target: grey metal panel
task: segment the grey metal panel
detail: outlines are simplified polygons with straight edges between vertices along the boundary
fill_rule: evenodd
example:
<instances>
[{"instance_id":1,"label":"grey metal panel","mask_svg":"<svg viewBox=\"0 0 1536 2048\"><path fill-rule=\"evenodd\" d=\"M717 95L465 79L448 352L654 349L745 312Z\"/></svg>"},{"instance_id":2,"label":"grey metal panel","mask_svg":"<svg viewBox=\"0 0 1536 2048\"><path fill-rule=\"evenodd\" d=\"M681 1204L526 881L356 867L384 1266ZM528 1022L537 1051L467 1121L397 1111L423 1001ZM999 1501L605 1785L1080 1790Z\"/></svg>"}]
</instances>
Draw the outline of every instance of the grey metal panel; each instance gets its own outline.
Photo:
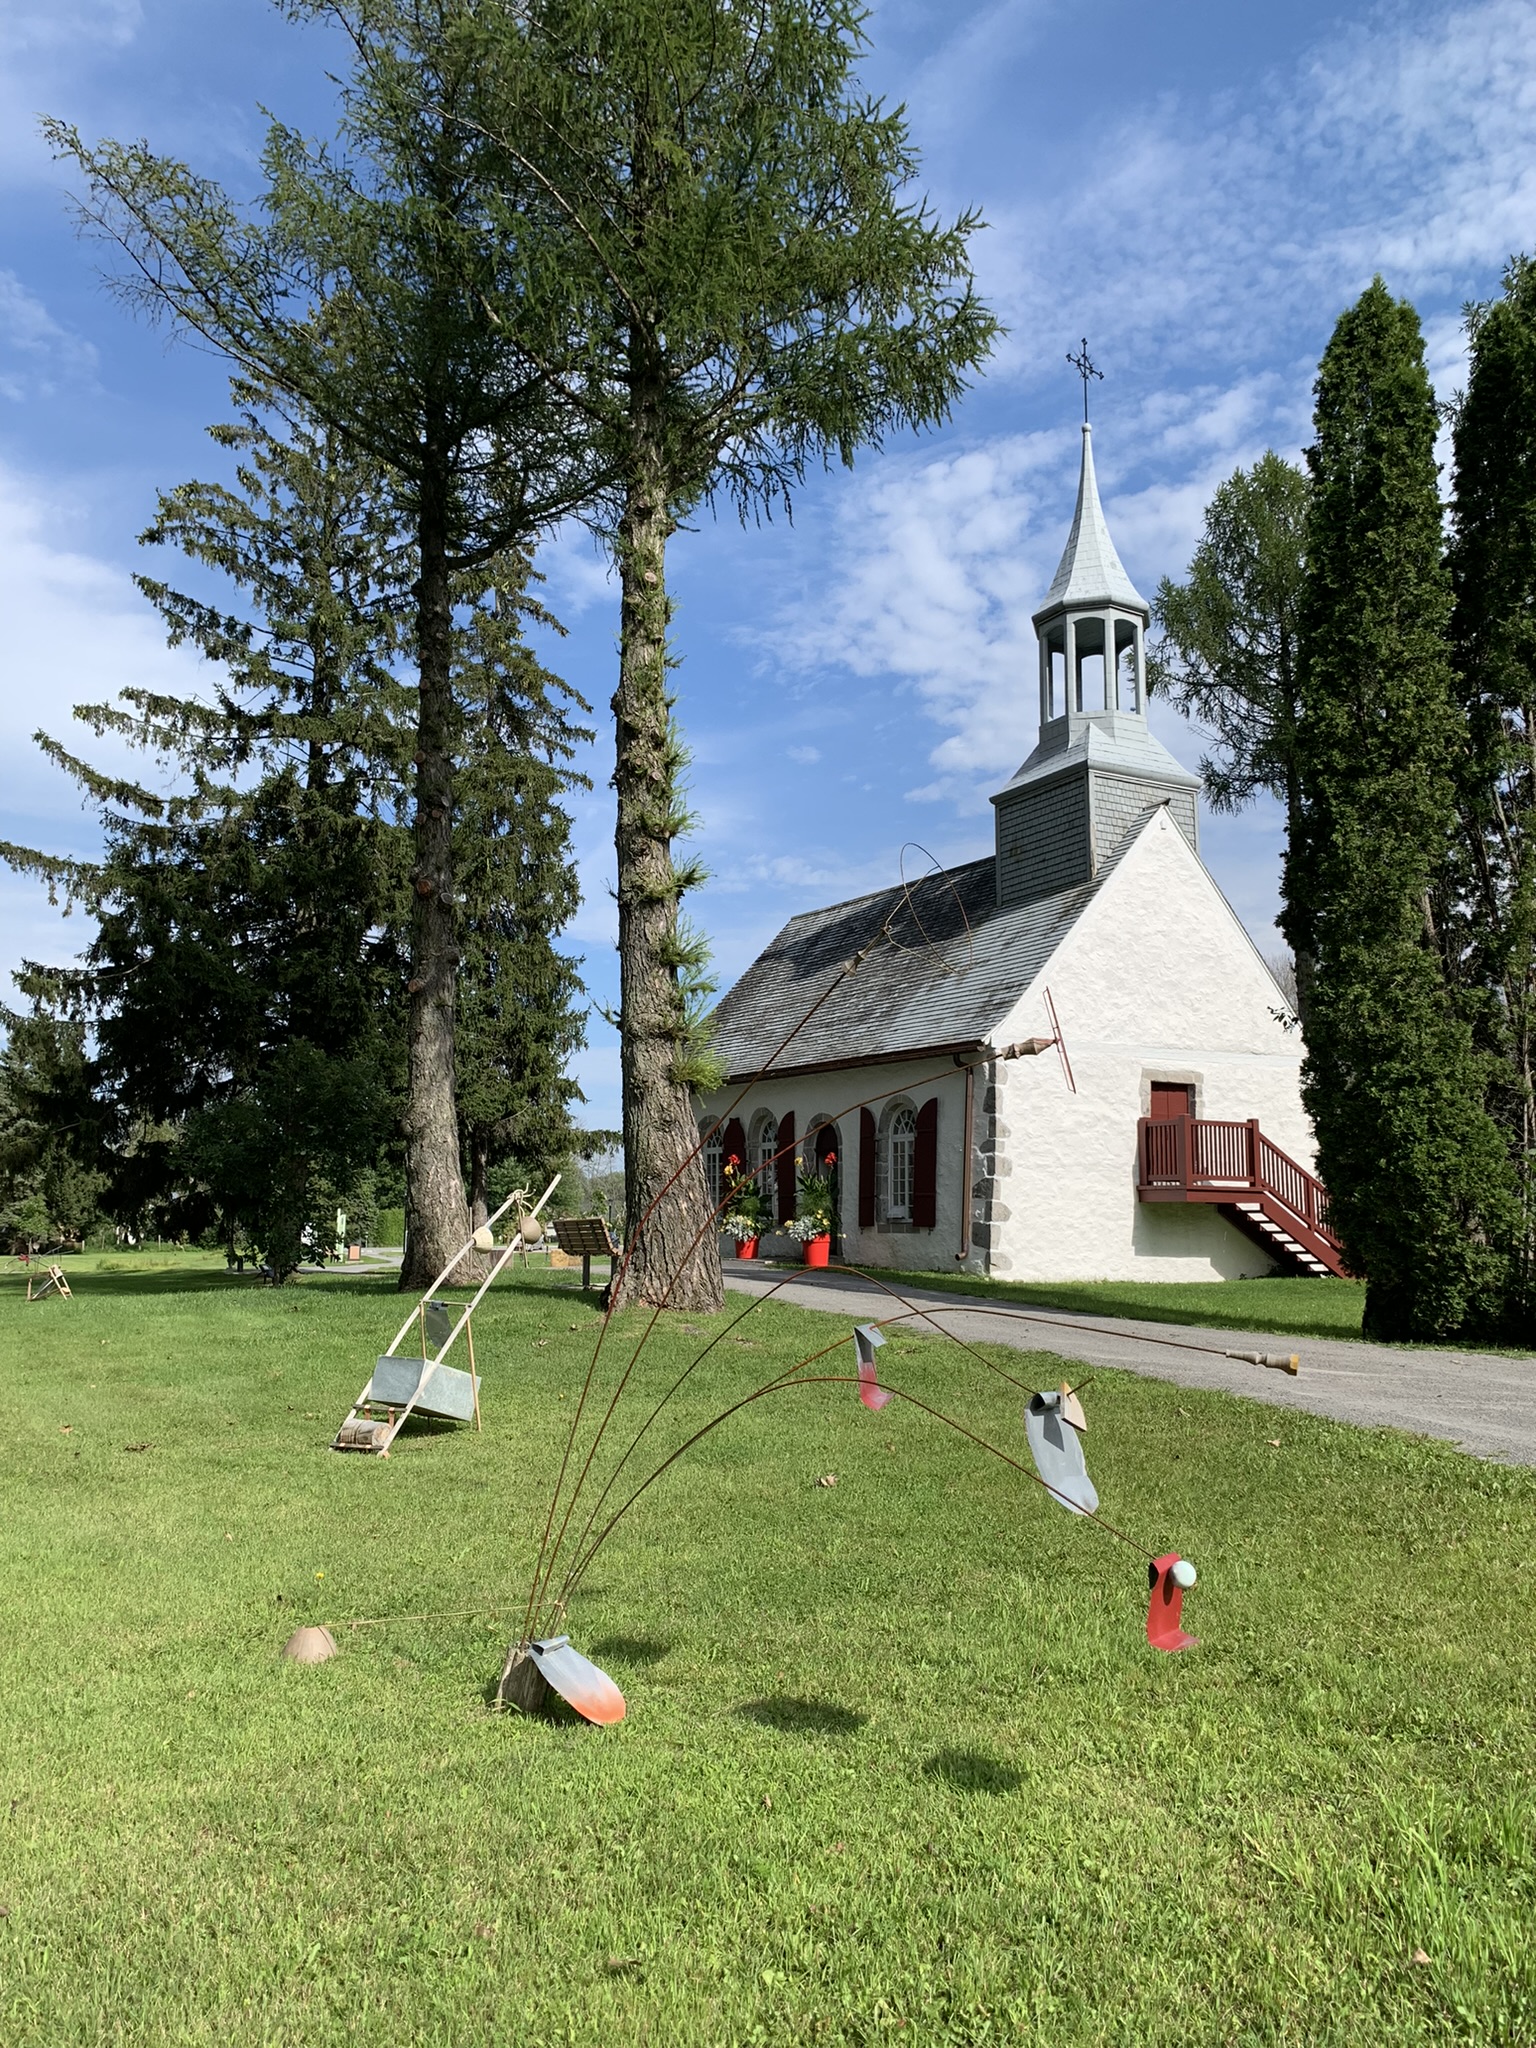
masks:
<instances>
[{"instance_id":1,"label":"grey metal panel","mask_svg":"<svg viewBox=\"0 0 1536 2048\"><path fill-rule=\"evenodd\" d=\"M435 1368L415 1411L467 1421L474 1417L474 1389L469 1372L445 1364ZM419 1358L393 1356L377 1358L368 1397L372 1402L400 1408L411 1402L427 1362Z\"/></svg>"},{"instance_id":2,"label":"grey metal panel","mask_svg":"<svg viewBox=\"0 0 1536 2048\"><path fill-rule=\"evenodd\" d=\"M1076 1428L1062 1418L1060 1392L1054 1390L1032 1395L1025 1412L1026 1435L1037 1470L1059 1504L1074 1514L1091 1514L1098 1509L1098 1494L1086 1470L1081 1438Z\"/></svg>"}]
</instances>

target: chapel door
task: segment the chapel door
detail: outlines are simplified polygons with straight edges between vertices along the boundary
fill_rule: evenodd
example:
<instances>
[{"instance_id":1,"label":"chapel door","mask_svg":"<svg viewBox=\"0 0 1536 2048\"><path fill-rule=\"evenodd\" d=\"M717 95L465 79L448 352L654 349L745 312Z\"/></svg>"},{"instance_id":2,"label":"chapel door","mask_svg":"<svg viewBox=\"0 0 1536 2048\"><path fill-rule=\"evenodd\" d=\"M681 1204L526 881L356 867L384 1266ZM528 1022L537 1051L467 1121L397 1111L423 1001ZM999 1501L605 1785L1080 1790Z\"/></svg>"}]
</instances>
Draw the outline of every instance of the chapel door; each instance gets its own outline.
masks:
<instances>
[{"instance_id":1,"label":"chapel door","mask_svg":"<svg viewBox=\"0 0 1536 2048\"><path fill-rule=\"evenodd\" d=\"M1163 1120L1194 1114L1194 1090L1191 1084L1155 1081L1151 1082L1149 1114L1152 1119Z\"/></svg>"}]
</instances>

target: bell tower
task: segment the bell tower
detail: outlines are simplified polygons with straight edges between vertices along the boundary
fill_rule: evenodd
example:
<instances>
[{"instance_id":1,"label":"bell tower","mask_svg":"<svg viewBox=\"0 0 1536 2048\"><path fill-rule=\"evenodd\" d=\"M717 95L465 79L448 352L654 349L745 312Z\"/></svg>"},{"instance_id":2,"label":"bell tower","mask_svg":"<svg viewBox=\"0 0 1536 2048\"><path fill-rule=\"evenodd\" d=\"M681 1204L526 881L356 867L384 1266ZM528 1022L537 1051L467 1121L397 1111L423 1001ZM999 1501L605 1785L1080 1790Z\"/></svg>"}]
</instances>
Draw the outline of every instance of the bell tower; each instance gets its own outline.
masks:
<instances>
[{"instance_id":1,"label":"bell tower","mask_svg":"<svg viewBox=\"0 0 1536 2048\"><path fill-rule=\"evenodd\" d=\"M1146 705L1145 636L1151 613L1119 560L1099 502L1086 401L1090 364L1072 357L1084 376L1085 398L1080 478L1075 513L1060 565L1033 622L1038 636L1040 724L1037 746L1007 785L995 795L997 904L1010 908L1093 879L1148 810L1163 803L1191 846L1198 852L1197 776L1183 768L1149 730Z\"/></svg>"}]
</instances>

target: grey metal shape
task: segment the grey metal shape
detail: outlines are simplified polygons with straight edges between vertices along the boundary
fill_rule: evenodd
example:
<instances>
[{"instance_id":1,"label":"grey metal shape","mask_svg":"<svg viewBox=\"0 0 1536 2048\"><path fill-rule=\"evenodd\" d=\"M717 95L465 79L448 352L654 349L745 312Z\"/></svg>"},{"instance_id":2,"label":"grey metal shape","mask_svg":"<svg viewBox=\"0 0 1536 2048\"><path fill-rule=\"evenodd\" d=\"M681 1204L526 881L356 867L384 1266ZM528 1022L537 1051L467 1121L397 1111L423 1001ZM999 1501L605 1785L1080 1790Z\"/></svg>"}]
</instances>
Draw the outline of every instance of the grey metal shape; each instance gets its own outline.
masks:
<instances>
[{"instance_id":1,"label":"grey metal shape","mask_svg":"<svg viewBox=\"0 0 1536 2048\"><path fill-rule=\"evenodd\" d=\"M855 1325L854 1334L860 1365L874 1365L874 1350L884 1347L887 1341L878 1326L874 1324Z\"/></svg>"},{"instance_id":2,"label":"grey metal shape","mask_svg":"<svg viewBox=\"0 0 1536 2048\"><path fill-rule=\"evenodd\" d=\"M612 1678L571 1646L568 1636L529 1641L528 1652L547 1684L586 1719L604 1726L623 1718L625 1707L623 1697Z\"/></svg>"},{"instance_id":3,"label":"grey metal shape","mask_svg":"<svg viewBox=\"0 0 1536 2048\"><path fill-rule=\"evenodd\" d=\"M855 1325L854 1335L859 1366L859 1393L861 1402L866 1408L877 1412L883 1409L893 1397L893 1389L879 1385L875 1356L876 1349L885 1347L886 1340L876 1324Z\"/></svg>"},{"instance_id":4,"label":"grey metal shape","mask_svg":"<svg viewBox=\"0 0 1536 2048\"><path fill-rule=\"evenodd\" d=\"M474 1420L474 1384L469 1372L444 1364L433 1367L415 1411L462 1421ZM428 1360L397 1356L377 1358L367 1398L371 1404L399 1408L409 1405L427 1370Z\"/></svg>"},{"instance_id":5,"label":"grey metal shape","mask_svg":"<svg viewBox=\"0 0 1536 2048\"><path fill-rule=\"evenodd\" d=\"M1063 1417L1060 1390L1051 1390L1032 1395L1025 1412L1026 1437L1038 1472L1056 1499L1071 1513L1090 1514L1098 1508L1098 1494L1087 1473L1080 1433Z\"/></svg>"},{"instance_id":6,"label":"grey metal shape","mask_svg":"<svg viewBox=\"0 0 1536 2048\"><path fill-rule=\"evenodd\" d=\"M450 1337L456 1317L449 1305L436 1300L426 1303L424 1309L424 1324L426 1339L435 1353L439 1353Z\"/></svg>"}]
</instances>

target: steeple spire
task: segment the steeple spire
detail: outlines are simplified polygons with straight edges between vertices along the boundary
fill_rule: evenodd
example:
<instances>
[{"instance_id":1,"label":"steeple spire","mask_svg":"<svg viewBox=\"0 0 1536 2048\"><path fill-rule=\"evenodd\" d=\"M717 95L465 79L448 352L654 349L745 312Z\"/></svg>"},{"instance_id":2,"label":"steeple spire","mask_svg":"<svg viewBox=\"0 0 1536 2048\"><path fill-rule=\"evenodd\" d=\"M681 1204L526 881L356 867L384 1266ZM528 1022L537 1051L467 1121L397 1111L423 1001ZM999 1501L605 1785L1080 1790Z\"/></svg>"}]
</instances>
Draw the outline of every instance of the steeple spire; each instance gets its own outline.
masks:
<instances>
[{"instance_id":1,"label":"steeple spire","mask_svg":"<svg viewBox=\"0 0 1536 2048\"><path fill-rule=\"evenodd\" d=\"M1041 614L1056 607L1113 606L1148 614L1149 608L1131 581L1118 556L1100 504L1092 450L1092 428L1085 419L1082 428L1082 457L1076 507L1065 550L1041 609Z\"/></svg>"},{"instance_id":2,"label":"steeple spire","mask_svg":"<svg viewBox=\"0 0 1536 2048\"><path fill-rule=\"evenodd\" d=\"M1090 425L1084 419L1078 499L1066 547L1046 598L1033 617L1040 648L1040 737L1032 754L992 802L996 808L998 903L1004 907L1028 902L1093 879L1151 807L1165 803L1190 845L1198 852L1197 776L1180 766L1148 728L1143 645L1151 611L1127 575L1110 536L1097 491ZM1072 360L1087 385L1092 369L1085 350Z\"/></svg>"}]
</instances>

